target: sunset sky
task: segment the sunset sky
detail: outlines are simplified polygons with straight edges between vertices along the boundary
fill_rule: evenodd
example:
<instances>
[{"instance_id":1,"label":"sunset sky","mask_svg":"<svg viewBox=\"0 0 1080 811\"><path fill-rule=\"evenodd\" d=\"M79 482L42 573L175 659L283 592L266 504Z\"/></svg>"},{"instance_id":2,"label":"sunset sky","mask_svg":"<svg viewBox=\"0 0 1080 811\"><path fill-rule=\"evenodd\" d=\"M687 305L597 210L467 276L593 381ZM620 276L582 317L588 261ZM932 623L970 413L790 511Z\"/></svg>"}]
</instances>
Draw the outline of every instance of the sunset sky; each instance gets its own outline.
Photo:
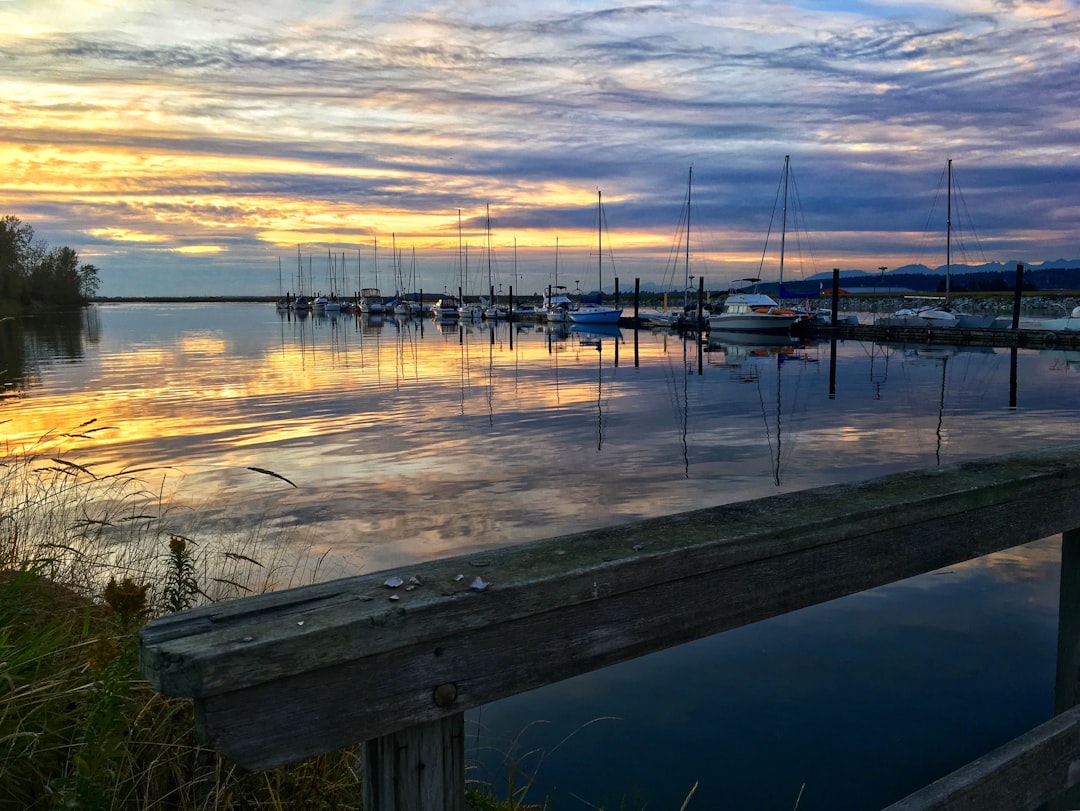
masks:
<instances>
[{"instance_id":1,"label":"sunset sky","mask_svg":"<svg viewBox=\"0 0 1080 811\"><path fill-rule=\"evenodd\" d=\"M790 155L795 187L789 199L787 279L832 270L945 264L944 168L953 159L953 262L1080 260L1080 11L1075 0L911 0L907 2L727 2L723 0L431 2L412 0L0 0L0 213L17 216L52 246L68 245L99 268L106 295L277 294L281 265L285 287L296 290L297 248L316 288L328 288L330 261L348 271L342 291L375 284L396 288L391 245L401 250L405 284L433 292L458 285L459 210L469 258L469 287L487 288L485 208L489 206L495 283L529 293L552 282L558 238L559 283L596 287L596 191L602 190L615 273L626 291L634 281L684 283L671 258L693 165L691 268L715 290L746 274L776 279L779 221L772 220L785 155Z\"/></svg>"}]
</instances>

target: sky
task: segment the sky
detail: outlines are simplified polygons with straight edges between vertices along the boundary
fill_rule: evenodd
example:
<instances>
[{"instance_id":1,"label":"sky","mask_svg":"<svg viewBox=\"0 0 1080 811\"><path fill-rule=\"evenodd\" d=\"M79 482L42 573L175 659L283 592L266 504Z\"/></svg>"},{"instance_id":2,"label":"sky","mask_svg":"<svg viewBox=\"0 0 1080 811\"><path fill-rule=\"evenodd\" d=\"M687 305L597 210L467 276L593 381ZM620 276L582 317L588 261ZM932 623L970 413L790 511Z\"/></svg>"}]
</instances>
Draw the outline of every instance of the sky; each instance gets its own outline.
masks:
<instances>
[{"instance_id":1,"label":"sky","mask_svg":"<svg viewBox=\"0 0 1080 811\"><path fill-rule=\"evenodd\" d=\"M1080 13L1077 0L742 1L444 0L0 0L0 215L15 215L51 246L68 246L99 269L102 295L275 295L279 290L456 289L464 276L466 290L532 293L552 283L630 292L636 282L682 288L691 274L717 290L746 275L778 279L782 233L786 280L832 271L945 265L947 231L951 262L1041 264L1080 258ZM954 193L945 195L950 159Z\"/></svg>"}]
</instances>

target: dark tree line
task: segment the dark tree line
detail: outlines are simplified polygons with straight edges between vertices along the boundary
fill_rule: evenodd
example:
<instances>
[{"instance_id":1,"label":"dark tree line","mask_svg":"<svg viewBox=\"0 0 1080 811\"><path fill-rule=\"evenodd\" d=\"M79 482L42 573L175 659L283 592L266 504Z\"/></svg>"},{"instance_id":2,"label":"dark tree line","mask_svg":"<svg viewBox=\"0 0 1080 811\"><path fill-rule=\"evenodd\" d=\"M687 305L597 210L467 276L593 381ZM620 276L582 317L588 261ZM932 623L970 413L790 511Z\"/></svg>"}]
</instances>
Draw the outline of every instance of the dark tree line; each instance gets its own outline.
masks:
<instances>
[{"instance_id":1,"label":"dark tree line","mask_svg":"<svg viewBox=\"0 0 1080 811\"><path fill-rule=\"evenodd\" d=\"M6 215L0 219L0 302L9 302L23 306L39 304L70 306L86 304L97 293L100 282L97 268L91 264L80 264L77 252L68 247L50 248L45 241L35 239L33 228L12 215Z\"/></svg>"}]
</instances>

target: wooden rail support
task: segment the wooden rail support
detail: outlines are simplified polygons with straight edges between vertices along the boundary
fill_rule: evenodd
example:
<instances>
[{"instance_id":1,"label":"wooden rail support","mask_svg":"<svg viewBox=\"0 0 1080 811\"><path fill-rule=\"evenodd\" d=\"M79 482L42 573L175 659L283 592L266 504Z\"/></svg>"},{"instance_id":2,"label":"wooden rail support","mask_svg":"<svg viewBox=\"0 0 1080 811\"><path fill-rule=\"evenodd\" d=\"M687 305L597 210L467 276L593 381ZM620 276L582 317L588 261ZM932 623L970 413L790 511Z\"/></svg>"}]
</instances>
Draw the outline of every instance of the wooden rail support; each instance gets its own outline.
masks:
<instances>
[{"instance_id":1,"label":"wooden rail support","mask_svg":"<svg viewBox=\"0 0 1080 811\"><path fill-rule=\"evenodd\" d=\"M824 487L418 564L398 572L370 574L202 607L152 620L139 634L143 674L160 692L194 699L197 729L205 741L243 766L258 770L365 741L364 805L370 811L461 807L464 781L463 712L479 705L732 628L1064 532L1074 548L1080 523L1080 444L1051 450L989 458L946 468L891 475L860 483ZM1061 742L1059 763L1078 755L1072 732L1050 732L1046 738ZM1053 779L1065 788L1080 780L1080 767L1071 764ZM1020 759L1009 774L1021 776L1048 761ZM389 589L390 573L407 584ZM1061 679L1076 678L1076 661Z\"/></svg>"}]
</instances>

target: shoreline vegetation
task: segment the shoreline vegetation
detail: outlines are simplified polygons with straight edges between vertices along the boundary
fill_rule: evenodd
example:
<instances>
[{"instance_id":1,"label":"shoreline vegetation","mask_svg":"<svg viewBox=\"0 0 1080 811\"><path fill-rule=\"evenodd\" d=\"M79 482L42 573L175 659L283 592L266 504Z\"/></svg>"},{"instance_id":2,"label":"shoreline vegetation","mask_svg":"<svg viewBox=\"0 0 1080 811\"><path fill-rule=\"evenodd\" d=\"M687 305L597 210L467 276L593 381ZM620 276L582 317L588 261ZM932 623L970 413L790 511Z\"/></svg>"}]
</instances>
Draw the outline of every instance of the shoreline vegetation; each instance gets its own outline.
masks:
<instances>
[{"instance_id":1,"label":"shoreline vegetation","mask_svg":"<svg viewBox=\"0 0 1080 811\"><path fill-rule=\"evenodd\" d=\"M68 808L101 809L360 809L360 745L262 773L247 773L202 744L195 735L192 703L159 694L140 676L137 631L152 617L206 603L313 582L328 575L295 539L272 538L268 522L258 522L239 537L226 538L192 528L181 534L176 505L163 502L165 470L139 467L102 475L75 455L80 439L111 430L90 420L69 431L49 433L30 447L0 446L0 786L0 810L39 811ZM517 794L500 801L490 786L471 786L468 807L500 811L539 807L525 804L520 782ZM260 470L278 487L295 486L271 472Z\"/></svg>"},{"instance_id":2,"label":"shoreline vegetation","mask_svg":"<svg viewBox=\"0 0 1080 811\"><path fill-rule=\"evenodd\" d=\"M22 310L43 307L64 307L83 306L93 299L101 286L97 267L88 263L80 263L78 253L70 247L50 248L44 240L35 238L34 228L12 215L0 216L0 314L11 314Z\"/></svg>"}]
</instances>

